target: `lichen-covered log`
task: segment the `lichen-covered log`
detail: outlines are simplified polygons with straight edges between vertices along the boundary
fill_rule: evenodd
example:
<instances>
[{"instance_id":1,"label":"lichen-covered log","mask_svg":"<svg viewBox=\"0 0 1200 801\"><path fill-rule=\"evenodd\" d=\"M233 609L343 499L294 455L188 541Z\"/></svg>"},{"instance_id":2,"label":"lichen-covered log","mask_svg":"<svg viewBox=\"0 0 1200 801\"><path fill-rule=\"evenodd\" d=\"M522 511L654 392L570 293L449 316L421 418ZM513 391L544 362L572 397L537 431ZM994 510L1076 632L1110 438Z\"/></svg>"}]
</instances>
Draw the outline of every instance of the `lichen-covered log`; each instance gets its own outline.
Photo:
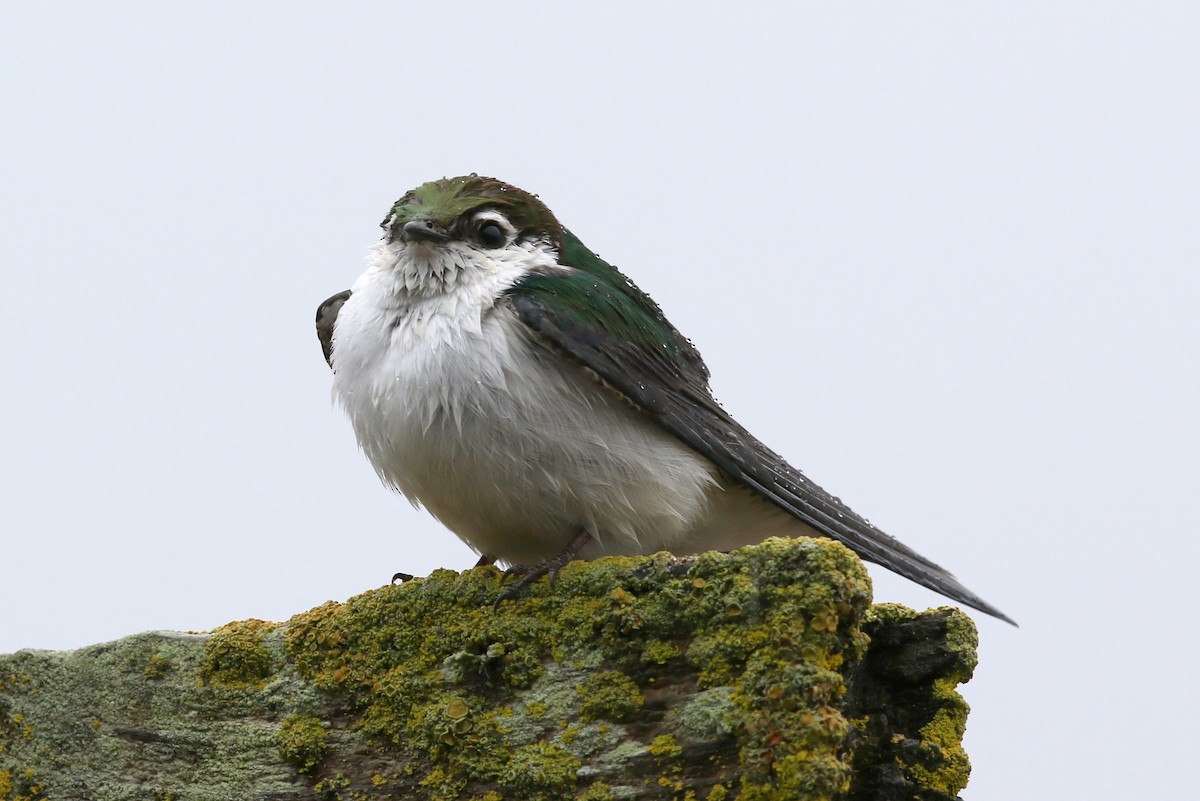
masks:
<instances>
[{"instance_id":1,"label":"lichen-covered log","mask_svg":"<svg viewBox=\"0 0 1200 801\"><path fill-rule=\"evenodd\" d=\"M869 580L856 556L831 540L775 540L729 554L710 553L693 558L614 558L566 566L554 587L540 583L519 600L492 607L501 583L495 568L443 572L302 613L282 625L253 620L230 624L207 635L145 634L68 653L26 651L0 658L0 799L174 799L404 799L502 801L649 799L766 801L770 799L954 799L970 770L960 744L967 708L954 689L974 668L974 626L961 612L946 609L919 614L894 606L869 607Z\"/></svg>"}]
</instances>

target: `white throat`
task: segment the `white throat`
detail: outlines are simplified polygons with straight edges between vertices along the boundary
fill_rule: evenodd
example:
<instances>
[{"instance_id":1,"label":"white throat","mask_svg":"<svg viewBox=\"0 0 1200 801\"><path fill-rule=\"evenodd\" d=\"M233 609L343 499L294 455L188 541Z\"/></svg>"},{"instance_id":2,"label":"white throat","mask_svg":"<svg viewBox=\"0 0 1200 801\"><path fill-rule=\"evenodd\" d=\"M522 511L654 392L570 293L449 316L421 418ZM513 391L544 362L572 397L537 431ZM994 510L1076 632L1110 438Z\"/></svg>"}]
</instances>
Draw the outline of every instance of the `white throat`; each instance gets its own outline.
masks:
<instances>
[{"instance_id":1,"label":"white throat","mask_svg":"<svg viewBox=\"0 0 1200 801\"><path fill-rule=\"evenodd\" d=\"M361 285L374 275L390 279L396 294L414 301L442 296L456 296L473 294L472 290L495 289L494 298L533 269L557 266L557 254L550 244L541 240L510 244L502 249L487 250L459 241L438 244L393 242L384 240L371 247L368 257L368 270L352 288L357 295Z\"/></svg>"}]
</instances>

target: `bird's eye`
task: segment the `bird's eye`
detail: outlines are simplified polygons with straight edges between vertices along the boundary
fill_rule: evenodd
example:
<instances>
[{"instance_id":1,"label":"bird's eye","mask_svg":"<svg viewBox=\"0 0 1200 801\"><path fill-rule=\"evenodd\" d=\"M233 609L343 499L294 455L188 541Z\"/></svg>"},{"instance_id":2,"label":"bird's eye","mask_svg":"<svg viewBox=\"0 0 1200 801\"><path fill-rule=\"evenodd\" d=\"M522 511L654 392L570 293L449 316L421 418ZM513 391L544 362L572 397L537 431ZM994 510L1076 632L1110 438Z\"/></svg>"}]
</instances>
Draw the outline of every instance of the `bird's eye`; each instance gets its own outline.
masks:
<instances>
[{"instance_id":1,"label":"bird's eye","mask_svg":"<svg viewBox=\"0 0 1200 801\"><path fill-rule=\"evenodd\" d=\"M506 231L498 223L490 221L485 221L477 230L477 238L480 243L486 247L491 248L497 248L503 245L507 239Z\"/></svg>"}]
</instances>

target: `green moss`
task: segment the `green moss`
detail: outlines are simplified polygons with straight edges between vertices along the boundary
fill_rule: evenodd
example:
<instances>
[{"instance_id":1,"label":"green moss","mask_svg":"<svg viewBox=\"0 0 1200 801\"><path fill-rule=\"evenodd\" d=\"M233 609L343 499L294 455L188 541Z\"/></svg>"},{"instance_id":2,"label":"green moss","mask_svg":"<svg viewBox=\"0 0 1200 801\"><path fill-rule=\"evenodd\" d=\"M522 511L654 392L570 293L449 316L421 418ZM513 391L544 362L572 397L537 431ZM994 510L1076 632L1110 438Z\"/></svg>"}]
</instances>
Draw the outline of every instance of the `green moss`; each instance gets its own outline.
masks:
<instances>
[{"instance_id":1,"label":"green moss","mask_svg":"<svg viewBox=\"0 0 1200 801\"><path fill-rule=\"evenodd\" d=\"M258 689L272 672L272 657L263 640L267 633L279 625L255 619L230 623L213 631L206 644L204 660L199 671L200 682L208 686L224 688L243 688Z\"/></svg>"},{"instance_id":2,"label":"green moss","mask_svg":"<svg viewBox=\"0 0 1200 801\"><path fill-rule=\"evenodd\" d=\"M644 697L635 683L620 671L605 671L588 675L576 689L581 701L580 713L584 721L603 719L621 721L640 711L644 703Z\"/></svg>"},{"instance_id":3,"label":"green moss","mask_svg":"<svg viewBox=\"0 0 1200 801\"><path fill-rule=\"evenodd\" d=\"M282 759L294 765L300 773L312 773L321 765L328 750L325 727L319 719L310 715L297 714L285 718L281 723L278 734Z\"/></svg>"}]
</instances>

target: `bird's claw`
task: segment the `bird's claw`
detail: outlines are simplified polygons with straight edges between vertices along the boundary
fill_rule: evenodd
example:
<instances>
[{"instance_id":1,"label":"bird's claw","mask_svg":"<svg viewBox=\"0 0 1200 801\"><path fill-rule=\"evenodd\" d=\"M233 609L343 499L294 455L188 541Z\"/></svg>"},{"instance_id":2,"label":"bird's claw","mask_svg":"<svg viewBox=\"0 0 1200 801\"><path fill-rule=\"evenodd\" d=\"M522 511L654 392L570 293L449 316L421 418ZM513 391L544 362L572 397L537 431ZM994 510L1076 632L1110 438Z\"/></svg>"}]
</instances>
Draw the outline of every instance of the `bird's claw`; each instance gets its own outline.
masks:
<instances>
[{"instance_id":1,"label":"bird's claw","mask_svg":"<svg viewBox=\"0 0 1200 801\"><path fill-rule=\"evenodd\" d=\"M543 576L549 576L550 585L553 586L559 572L564 566L574 559L579 550L591 540L590 534L585 530L580 530L560 553L553 557L535 565L516 564L507 568L501 576L502 583L511 576L522 576L518 581L504 588L494 603L493 608L498 608L503 601L515 599L531 584Z\"/></svg>"},{"instance_id":2,"label":"bird's claw","mask_svg":"<svg viewBox=\"0 0 1200 801\"><path fill-rule=\"evenodd\" d=\"M568 553L564 553L535 565L513 565L505 569L501 577L501 583L514 576L520 577L517 581L505 587L501 592L492 606L496 609L504 600L513 600L520 596L527 587L544 576L548 577L550 585L554 587L559 571L571 560L572 555Z\"/></svg>"}]
</instances>

